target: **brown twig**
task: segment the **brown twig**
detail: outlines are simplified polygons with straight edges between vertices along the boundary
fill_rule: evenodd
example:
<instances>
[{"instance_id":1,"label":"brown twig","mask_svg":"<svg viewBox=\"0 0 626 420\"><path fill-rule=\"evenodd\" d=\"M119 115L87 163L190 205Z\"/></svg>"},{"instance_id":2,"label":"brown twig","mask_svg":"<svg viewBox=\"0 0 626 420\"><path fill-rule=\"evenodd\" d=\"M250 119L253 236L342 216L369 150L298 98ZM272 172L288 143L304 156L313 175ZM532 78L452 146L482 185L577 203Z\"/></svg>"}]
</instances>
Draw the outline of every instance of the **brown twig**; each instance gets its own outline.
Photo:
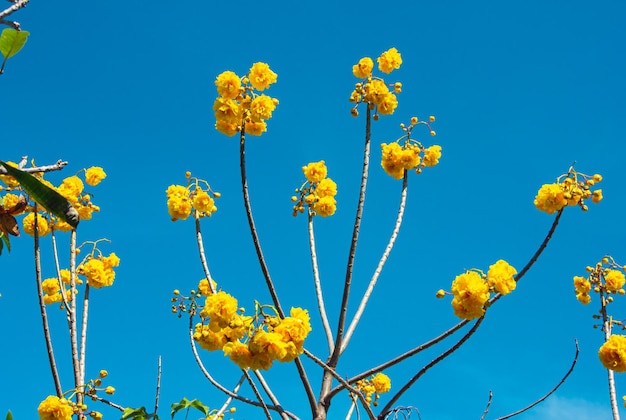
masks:
<instances>
[{"instance_id":1,"label":"brown twig","mask_svg":"<svg viewBox=\"0 0 626 420\"><path fill-rule=\"evenodd\" d=\"M551 389L548 393L531 404L515 412L499 418L496 420L502 420L507 419L522 413L528 410L537 405L543 401L556 391L565 381L572 372L576 364L579 353L579 348L577 339L575 343L576 350L574 359L570 367L562 379L558 382L556 386Z\"/></svg>"},{"instance_id":2,"label":"brown twig","mask_svg":"<svg viewBox=\"0 0 626 420\"><path fill-rule=\"evenodd\" d=\"M57 163L51 165L47 165L35 167L30 168L20 167L20 170L30 173L48 172L60 170L64 168L69 162L58 160ZM6 169L0 164L0 174L7 174ZM26 156L22 157L22 162L28 158Z\"/></svg>"},{"instance_id":3,"label":"brown twig","mask_svg":"<svg viewBox=\"0 0 626 420\"><path fill-rule=\"evenodd\" d=\"M489 392L489 396L487 404L482 416L481 416L480 420L484 420L485 419L488 412L493 399L493 393L491 389Z\"/></svg>"},{"instance_id":4,"label":"brown twig","mask_svg":"<svg viewBox=\"0 0 626 420\"><path fill-rule=\"evenodd\" d=\"M389 411L398 399L425 373L431 368L446 358L455 351L474 334L484 319L484 315L477 320L477 321L467 333L457 342L447 350L438 356L426 365L403 386L391 399L383 408L378 418L383 419L385 414Z\"/></svg>"},{"instance_id":5,"label":"brown twig","mask_svg":"<svg viewBox=\"0 0 626 420\"><path fill-rule=\"evenodd\" d=\"M15 21L9 21L5 20L5 18L20 9L24 7L28 4L30 0L15 0L11 6L0 12L0 24L4 24L10 26L16 30L20 31L20 24Z\"/></svg>"},{"instance_id":6,"label":"brown twig","mask_svg":"<svg viewBox=\"0 0 626 420\"><path fill-rule=\"evenodd\" d=\"M63 394L55 359L49 327L46 308L43 298L43 294L41 270L41 260L38 229L38 223L37 202L34 205L34 230L33 234L34 238L34 254L35 264L36 284L44 335L45 339L49 362L57 396L60 398Z\"/></svg>"}]
</instances>

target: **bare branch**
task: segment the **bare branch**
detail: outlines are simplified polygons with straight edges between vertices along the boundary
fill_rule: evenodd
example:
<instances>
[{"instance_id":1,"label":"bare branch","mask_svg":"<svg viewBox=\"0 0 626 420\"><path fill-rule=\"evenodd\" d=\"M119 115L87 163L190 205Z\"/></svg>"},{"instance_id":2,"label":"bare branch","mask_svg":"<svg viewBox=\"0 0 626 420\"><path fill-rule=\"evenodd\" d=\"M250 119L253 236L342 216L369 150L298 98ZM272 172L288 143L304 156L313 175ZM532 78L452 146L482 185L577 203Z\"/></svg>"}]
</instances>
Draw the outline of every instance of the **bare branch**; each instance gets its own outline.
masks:
<instances>
[{"instance_id":1,"label":"bare branch","mask_svg":"<svg viewBox=\"0 0 626 420\"><path fill-rule=\"evenodd\" d=\"M43 294L41 268L41 261L38 228L37 207L37 202L34 205L34 230L33 234L34 238L34 251L36 282L37 291L44 334L48 355L49 362L57 396L61 397L63 393L57 368L55 359L49 327L46 308L43 298Z\"/></svg>"},{"instance_id":2,"label":"bare branch","mask_svg":"<svg viewBox=\"0 0 626 420\"><path fill-rule=\"evenodd\" d=\"M5 20L5 18L20 9L24 7L28 4L30 0L15 0L11 6L0 12L0 24L4 24L12 27L16 30L20 30L20 24L15 21L9 21Z\"/></svg>"},{"instance_id":3,"label":"bare branch","mask_svg":"<svg viewBox=\"0 0 626 420\"><path fill-rule=\"evenodd\" d=\"M408 171L404 170L404 174L399 209L392 233L389 239L388 243L369 283L351 323L345 335L342 345L341 352L345 350L353 333L357 326L384 266L388 258L397 238L402 222L406 204L408 184Z\"/></svg>"},{"instance_id":4,"label":"bare branch","mask_svg":"<svg viewBox=\"0 0 626 420\"><path fill-rule=\"evenodd\" d=\"M308 217L308 225L309 243L315 288L318 303L318 307L323 326L326 336L329 349L329 353L332 353L334 349L334 340L332 334L325 307L319 273L315 241L313 222L313 217L310 209L309 208Z\"/></svg>"},{"instance_id":5,"label":"bare branch","mask_svg":"<svg viewBox=\"0 0 626 420\"><path fill-rule=\"evenodd\" d=\"M155 403L154 414L156 415L158 411L159 400L160 396L161 381L162 369L162 358L159 354L158 361L157 376L157 380L155 396Z\"/></svg>"},{"instance_id":6,"label":"bare branch","mask_svg":"<svg viewBox=\"0 0 626 420\"><path fill-rule=\"evenodd\" d=\"M487 404L482 416L481 416L480 420L484 420L485 419L487 414L488 414L489 409L492 402L493 397L493 393L491 389L489 392L489 396Z\"/></svg>"},{"instance_id":7,"label":"bare branch","mask_svg":"<svg viewBox=\"0 0 626 420\"><path fill-rule=\"evenodd\" d=\"M379 419L383 419L385 414L391 409L393 405L421 376L438 363L446 358L460 347L465 342L471 337L481 324L484 319L484 315L477 320L477 321L472 327L460 340L447 350L434 359L426 365L402 387L383 408L381 411L381 415L379 415Z\"/></svg>"},{"instance_id":8,"label":"bare branch","mask_svg":"<svg viewBox=\"0 0 626 420\"><path fill-rule=\"evenodd\" d=\"M20 166L20 170L30 173L48 172L60 170L64 168L68 163L67 161L58 160L56 164L34 167L29 168L21 167ZM4 175L8 173L5 168L0 164L0 174ZM26 160L26 157L21 158Z\"/></svg>"},{"instance_id":9,"label":"bare branch","mask_svg":"<svg viewBox=\"0 0 626 420\"><path fill-rule=\"evenodd\" d=\"M272 420L271 417L271 413L270 413L267 405L264 401L256 385L253 380L249 374L248 369L242 369L243 374L247 380L263 410L265 415L268 420Z\"/></svg>"},{"instance_id":10,"label":"bare branch","mask_svg":"<svg viewBox=\"0 0 626 420\"><path fill-rule=\"evenodd\" d=\"M204 249L200 223L200 218L196 209L194 216L195 220L196 234L196 239L198 247L200 260L210 289L212 293L216 293L215 287L213 284L212 277L210 273Z\"/></svg>"},{"instance_id":11,"label":"bare branch","mask_svg":"<svg viewBox=\"0 0 626 420\"><path fill-rule=\"evenodd\" d=\"M542 397L537 400L531 404L527 406L522 409L515 412L499 418L496 420L502 420L507 419L522 413L528 410L542 402L552 394L565 382L568 377L572 372L576 364L579 353L579 348L577 339L575 341L575 346L576 350L574 359L570 367L566 373L561 380L557 383L555 387Z\"/></svg>"}]
</instances>

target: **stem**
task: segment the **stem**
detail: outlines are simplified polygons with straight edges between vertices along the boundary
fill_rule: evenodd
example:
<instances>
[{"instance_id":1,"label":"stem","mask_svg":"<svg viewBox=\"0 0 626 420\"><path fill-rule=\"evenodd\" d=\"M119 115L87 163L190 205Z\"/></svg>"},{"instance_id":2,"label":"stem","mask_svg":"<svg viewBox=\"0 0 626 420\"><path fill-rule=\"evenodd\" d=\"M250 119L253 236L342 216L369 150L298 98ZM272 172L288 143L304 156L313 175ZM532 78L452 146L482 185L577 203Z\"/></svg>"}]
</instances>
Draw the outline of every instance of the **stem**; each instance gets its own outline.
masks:
<instances>
[{"instance_id":1,"label":"stem","mask_svg":"<svg viewBox=\"0 0 626 420\"><path fill-rule=\"evenodd\" d=\"M83 302L82 326L81 331L80 354L80 383L81 385L85 383L85 365L86 347L87 325L88 318L89 300L89 292L90 288L87 282L85 285L85 292Z\"/></svg>"},{"instance_id":2,"label":"stem","mask_svg":"<svg viewBox=\"0 0 626 420\"><path fill-rule=\"evenodd\" d=\"M213 416L212 416L210 420L219 420L220 416L224 413L232 401L233 397L228 397L222 406L217 413ZM245 377L243 374L234 388L233 387L233 392L235 393L239 392L239 390L244 381Z\"/></svg>"},{"instance_id":3,"label":"stem","mask_svg":"<svg viewBox=\"0 0 626 420\"><path fill-rule=\"evenodd\" d=\"M314 278L315 288L318 304L319 311L326 336L329 349L329 353L332 353L334 349L334 342L324 303L317 259L315 240L313 222L313 217L309 208L308 217L308 226L309 242L313 274Z\"/></svg>"},{"instance_id":4,"label":"stem","mask_svg":"<svg viewBox=\"0 0 626 420\"><path fill-rule=\"evenodd\" d=\"M208 266L204 249L202 236L200 222L200 218L198 217L198 213L196 210L195 215L196 238L198 247L200 260L210 289L212 293L216 293L216 292Z\"/></svg>"},{"instance_id":5,"label":"stem","mask_svg":"<svg viewBox=\"0 0 626 420\"><path fill-rule=\"evenodd\" d=\"M4 24L12 27L16 30L20 30L20 23L13 21L7 21L3 19L20 9L26 6L30 0L16 0L13 5L10 6L4 10L0 12L0 24Z\"/></svg>"},{"instance_id":6,"label":"stem","mask_svg":"<svg viewBox=\"0 0 626 420\"><path fill-rule=\"evenodd\" d=\"M78 387L81 385L79 354L77 336L76 303L75 293L76 287L76 230L72 229L70 236L70 293L72 297L70 304L69 318L70 328L70 337L75 387L78 391ZM78 393L78 398L82 399L82 394Z\"/></svg>"},{"instance_id":7,"label":"stem","mask_svg":"<svg viewBox=\"0 0 626 420\"><path fill-rule=\"evenodd\" d=\"M274 405L281 408L281 404L273 393L269 385L265 380L263 376L259 370L255 370L254 373L262 387ZM285 419L289 419L287 415L281 412L281 418Z\"/></svg>"},{"instance_id":8,"label":"stem","mask_svg":"<svg viewBox=\"0 0 626 420\"><path fill-rule=\"evenodd\" d=\"M44 334L49 362L57 396L60 398L63 394L54 354L47 316L46 307L43 298L43 294L41 270L41 261L39 239L38 228L37 205L35 202L34 209L34 254L35 264L36 284Z\"/></svg>"},{"instance_id":9,"label":"stem","mask_svg":"<svg viewBox=\"0 0 626 420\"><path fill-rule=\"evenodd\" d=\"M460 340L447 350L434 359L426 365L403 386L382 409L378 419L384 419L384 414L388 412L399 398L425 373L431 368L457 350L466 341L471 337L478 328L484 319L484 315L477 320L477 321L472 327Z\"/></svg>"},{"instance_id":10,"label":"stem","mask_svg":"<svg viewBox=\"0 0 626 420\"><path fill-rule=\"evenodd\" d=\"M162 359L160 355L159 354L158 361L157 380L155 396L155 404L154 413L156 416L158 409L160 394L161 381L162 367Z\"/></svg>"},{"instance_id":11,"label":"stem","mask_svg":"<svg viewBox=\"0 0 626 420\"><path fill-rule=\"evenodd\" d=\"M397 216L393 230L383 254L363 296L355 315L347 331L340 351L343 352L346 348L352 335L358 324L371 295L384 266L388 258L397 238L402 222L406 204L408 184L408 171L404 170L404 174L401 195L401 199Z\"/></svg>"},{"instance_id":12,"label":"stem","mask_svg":"<svg viewBox=\"0 0 626 420\"><path fill-rule=\"evenodd\" d=\"M272 420L271 417L271 413L270 413L266 403L264 401L257 387L249 374L248 369L242 369L242 371L249 384L253 391L258 401L263 409L265 415L268 420Z\"/></svg>"},{"instance_id":13,"label":"stem","mask_svg":"<svg viewBox=\"0 0 626 420\"><path fill-rule=\"evenodd\" d=\"M281 307L274 284L270 276L268 268L264 257L262 251L258 235L253 217L249 198L245 159L245 132L243 123L240 138L240 167L243 197L249 226L256 252L266 283L267 287L272 299L273 303L280 318L284 318L284 312ZM303 366L300 360L296 358L295 362L308 399L313 414L314 413L316 404L314 395Z\"/></svg>"},{"instance_id":14,"label":"stem","mask_svg":"<svg viewBox=\"0 0 626 420\"><path fill-rule=\"evenodd\" d=\"M603 323L604 341L607 342L611 336L612 328L612 319L608 316L606 308L608 302L603 289L599 291L601 303L601 312ZM614 374L613 370L607 368L609 393L610 397L612 412L614 420L619 420L620 418L617 402L615 385Z\"/></svg>"}]
</instances>

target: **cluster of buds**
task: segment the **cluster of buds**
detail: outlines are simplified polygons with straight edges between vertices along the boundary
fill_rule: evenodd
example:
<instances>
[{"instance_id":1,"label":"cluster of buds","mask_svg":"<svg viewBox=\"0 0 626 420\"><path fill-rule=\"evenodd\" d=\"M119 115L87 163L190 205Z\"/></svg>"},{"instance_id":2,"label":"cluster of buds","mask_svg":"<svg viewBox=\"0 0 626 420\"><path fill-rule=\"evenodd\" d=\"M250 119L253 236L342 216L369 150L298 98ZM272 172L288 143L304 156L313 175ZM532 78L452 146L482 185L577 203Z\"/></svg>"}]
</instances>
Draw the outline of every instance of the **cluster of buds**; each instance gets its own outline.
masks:
<instances>
[{"instance_id":1,"label":"cluster of buds","mask_svg":"<svg viewBox=\"0 0 626 420\"><path fill-rule=\"evenodd\" d=\"M591 176L575 171L574 167L571 167L567 173L558 177L555 183L549 184L545 184L540 188L534 201L534 205L541 211L551 214L561 210L567 206L578 206L584 211L588 210L585 200L591 198L592 202L597 204L603 199L602 190L598 189L592 190L595 185L602 181L602 176L598 174Z\"/></svg>"},{"instance_id":2,"label":"cluster of buds","mask_svg":"<svg viewBox=\"0 0 626 420\"><path fill-rule=\"evenodd\" d=\"M307 180L301 187L295 190L296 196L292 196L291 199L294 203L292 216L296 216L304 211L305 206L307 205L312 215L318 215L325 217L333 215L336 210L336 203L337 185L331 178L327 177L327 168L323 160L316 162L312 162L301 168Z\"/></svg>"},{"instance_id":3,"label":"cluster of buds","mask_svg":"<svg viewBox=\"0 0 626 420\"><path fill-rule=\"evenodd\" d=\"M374 407L378 405L378 399L380 398L380 394L387 393L391 388L391 382L389 377L381 372L368 378L360 380L355 384L355 388L362 393L367 403L369 404L373 403Z\"/></svg>"},{"instance_id":4,"label":"cluster of buds","mask_svg":"<svg viewBox=\"0 0 626 420\"><path fill-rule=\"evenodd\" d=\"M616 263L612 256L605 256L594 266L587 266L586 270L588 274L587 277L579 276L574 276L574 285L576 297L581 303L586 304L591 302L590 292L592 291L599 294L603 300L602 305L604 307L613 301L613 295L624 295L625 291L623 287L626 282L626 278L624 273L626 266L622 266Z\"/></svg>"},{"instance_id":5,"label":"cluster of buds","mask_svg":"<svg viewBox=\"0 0 626 420\"><path fill-rule=\"evenodd\" d=\"M419 175L424 167L431 167L437 165L441 156L441 148L438 144L426 148L418 141L411 138L412 130L418 125L423 125L427 127L431 136L435 136L436 132L432 129L431 125L435 120L435 116L430 116L428 121L421 121L416 117L412 117L410 124L406 127L403 123L400 126L404 133L400 138L389 144L381 143L382 152L381 165L387 174L391 176L395 179L402 179L404 175L404 170L415 170Z\"/></svg>"}]
</instances>

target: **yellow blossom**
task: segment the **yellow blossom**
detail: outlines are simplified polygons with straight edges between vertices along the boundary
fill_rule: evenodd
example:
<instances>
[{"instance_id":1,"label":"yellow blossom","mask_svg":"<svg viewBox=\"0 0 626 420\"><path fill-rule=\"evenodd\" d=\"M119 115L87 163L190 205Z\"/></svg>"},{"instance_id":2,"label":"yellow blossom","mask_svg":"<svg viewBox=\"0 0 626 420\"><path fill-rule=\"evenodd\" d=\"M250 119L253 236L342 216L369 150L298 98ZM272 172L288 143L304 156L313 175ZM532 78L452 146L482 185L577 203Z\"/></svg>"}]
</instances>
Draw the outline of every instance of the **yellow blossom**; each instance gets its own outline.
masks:
<instances>
[{"instance_id":1,"label":"yellow blossom","mask_svg":"<svg viewBox=\"0 0 626 420\"><path fill-rule=\"evenodd\" d=\"M231 318L237 313L238 305L237 299L225 292L220 291L218 292L207 296L204 307L200 314L201 317L210 318L211 322L215 323L223 328L228 325Z\"/></svg>"},{"instance_id":2,"label":"yellow blossom","mask_svg":"<svg viewBox=\"0 0 626 420\"><path fill-rule=\"evenodd\" d=\"M94 166L87 169L85 173L85 179L87 184L91 186L96 186L106 177L106 173L104 172L103 168Z\"/></svg>"},{"instance_id":3,"label":"yellow blossom","mask_svg":"<svg viewBox=\"0 0 626 420\"><path fill-rule=\"evenodd\" d=\"M302 167L302 169L306 178L310 183L314 183L319 182L327 176L327 168L324 161L322 160L318 162L312 162L307 165Z\"/></svg>"},{"instance_id":4,"label":"yellow blossom","mask_svg":"<svg viewBox=\"0 0 626 420\"><path fill-rule=\"evenodd\" d=\"M495 264L491 265L487 274L488 284L494 287L496 291L504 295L505 295L516 289L516 283L514 276L518 271L507 262L503 260L498 260Z\"/></svg>"},{"instance_id":5,"label":"yellow blossom","mask_svg":"<svg viewBox=\"0 0 626 420\"><path fill-rule=\"evenodd\" d=\"M438 164L442 154L441 153L442 148L438 145L434 145L429 147L424 150L424 157L423 162L425 167L430 167L434 166Z\"/></svg>"},{"instance_id":6,"label":"yellow blossom","mask_svg":"<svg viewBox=\"0 0 626 420\"><path fill-rule=\"evenodd\" d=\"M609 270L605 277L605 285L608 292L617 293L624 285L626 281L625 275L622 271L614 270Z\"/></svg>"},{"instance_id":7,"label":"yellow blossom","mask_svg":"<svg viewBox=\"0 0 626 420\"><path fill-rule=\"evenodd\" d=\"M248 134L255 136L259 136L263 133L267 131L267 126L265 121L261 121L255 122L251 121L245 123L245 132Z\"/></svg>"},{"instance_id":8,"label":"yellow blossom","mask_svg":"<svg viewBox=\"0 0 626 420\"><path fill-rule=\"evenodd\" d=\"M613 334L609 338L600 348L598 354L601 362L605 368L610 369L616 372L626 372L626 337L622 335Z\"/></svg>"},{"instance_id":9,"label":"yellow blossom","mask_svg":"<svg viewBox=\"0 0 626 420\"><path fill-rule=\"evenodd\" d=\"M394 142L389 144L381 143L382 153L381 165L386 173L396 179L402 179L404 175L404 166L401 161L402 151L402 147L398 143Z\"/></svg>"},{"instance_id":10,"label":"yellow blossom","mask_svg":"<svg viewBox=\"0 0 626 420\"><path fill-rule=\"evenodd\" d=\"M34 235L34 222L35 218L34 213L31 212L23 218L22 222L24 230L26 233L32 236ZM50 231L50 229L46 218L39 214L37 214L37 218L38 230L39 236L43 236L47 235Z\"/></svg>"},{"instance_id":11,"label":"yellow blossom","mask_svg":"<svg viewBox=\"0 0 626 420\"><path fill-rule=\"evenodd\" d=\"M269 86L277 81L277 74L270 69L268 64L262 62L258 62L253 64L250 70L249 75L250 84L257 90L262 91L269 87Z\"/></svg>"},{"instance_id":12,"label":"yellow blossom","mask_svg":"<svg viewBox=\"0 0 626 420\"><path fill-rule=\"evenodd\" d=\"M216 79L215 84L217 88L218 94L223 97L228 99L232 99L236 98L239 94L241 89L241 82L240 77L231 71L225 71L218 75Z\"/></svg>"},{"instance_id":13,"label":"yellow blossom","mask_svg":"<svg viewBox=\"0 0 626 420\"><path fill-rule=\"evenodd\" d=\"M80 193L81 194L84 188L84 184L80 178L76 176L71 176L63 180L61 185L58 187L58 191L62 196L71 201L75 201Z\"/></svg>"},{"instance_id":14,"label":"yellow blossom","mask_svg":"<svg viewBox=\"0 0 626 420\"><path fill-rule=\"evenodd\" d=\"M373 377L371 381L376 393L380 394L388 392L391 388L391 383L390 378L386 375L382 373L378 373Z\"/></svg>"},{"instance_id":15,"label":"yellow blossom","mask_svg":"<svg viewBox=\"0 0 626 420\"><path fill-rule=\"evenodd\" d=\"M250 116L251 120L257 122L262 120L271 118L273 112L278 104L278 100L270 97L266 95L258 95L250 104Z\"/></svg>"},{"instance_id":16,"label":"yellow blossom","mask_svg":"<svg viewBox=\"0 0 626 420\"><path fill-rule=\"evenodd\" d=\"M56 396L51 395L41 402L37 409L40 420L71 420L74 412L68 401L64 398L60 398Z\"/></svg>"},{"instance_id":17,"label":"yellow blossom","mask_svg":"<svg viewBox=\"0 0 626 420\"><path fill-rule=\"evenodd\" d=\"M382 55L377 59L378 65L379 70L387 74L391 72L395 69L399 69L402 63L402 59L400 54L396 48L392 48L380 54Z\"/></svg>"},{"instance_id":18,"label":"yellow blossom","mask_svg":"<svg viewBox=\"0 0 626 420\"><path fill-rule=\"evenodd\" d=\"M193 198L193 207L200 212L204 213L209 216L218 209L217 208L213 199L206 191L196 190L196 193Z\"/></svg>"},{"instance_id":19,"label":"yellow blossom","mask_svg":"<svg viewBox=\"0 0 626 420\"><path fill-rule=\"evenodd\" d=\"M326 196L321 198L314 204L313 208L317 214L323 217L327 217L333 215L336 211L336 200L330 196Z\"/></svg>"},{"instance_id":20,"label":"yellow blossom","mask_svg":"<svg viewBox=\"0 0 626 420\"><path fill-rule=\"evenodd\" d=\"M373 65L374 65L373 60L369 57L364 57L359 60L358 64L354 65L352 70L355 77L360 78L364 78L368 77L372 75Z\"/></svg>"},{"instance_id":21,"label":"yellow blossom","mask_svg":"<svg viewBox=\"0 0 626 420\"><path fill-rule=\"evenodd\" d=\"M549 214L551 214L564 208L568 203L560 184L552 183L554 184L545 184L540 188L534 201L536 208Z\"/></svg>"},{"instance_id":22,"label":"yellow blossom","mask_svg":"<svg viewBox=\"0 0 626 420\"><path fill-rule=\"evenodd\" d=\"M468 271L456 277L452 284L451 290L454 296L452 304L455 314L459 317L465 319L473 319L482 316L485 312L484 305L488 300L490 295L489 290L489 286L479 274L473 271Z\"/></svg>"},{"instance_id":23,"label":"yellow blossom","mask_svg":"<svg viewBox=\"0 0 626 420\"><path fill-rule=\"evenodd\" d=\"M389 92L380 97L377 104L378 106L378 111L383 115L391 115L395 110L398 104L397 96L393 93Z\"/></svg>"},{"instance_id":24,"label":"yellow blossom","mask_svg":"<svg viewBox=\"0 0 626 420\"><path fill-rule=\"evenodd\" d=\"M320 181L315 189L315 193L319 198L328 196L333 197L337 194L337 184L330 178L325 178Z\"/></svg>"},{"instance_id":25,"label":"yellow blossom","mask_svg":"<svg viewBox=\"0 0 626 420\"><path fill-rule=\"evenodd\" d=\"M214 101L213 108L215 112L215 117L217 121L223 121L230 124L240 124L242 119L243 113L243 109L235 100L221 97L219 97Z\"/></svg>"}]
</instances>

